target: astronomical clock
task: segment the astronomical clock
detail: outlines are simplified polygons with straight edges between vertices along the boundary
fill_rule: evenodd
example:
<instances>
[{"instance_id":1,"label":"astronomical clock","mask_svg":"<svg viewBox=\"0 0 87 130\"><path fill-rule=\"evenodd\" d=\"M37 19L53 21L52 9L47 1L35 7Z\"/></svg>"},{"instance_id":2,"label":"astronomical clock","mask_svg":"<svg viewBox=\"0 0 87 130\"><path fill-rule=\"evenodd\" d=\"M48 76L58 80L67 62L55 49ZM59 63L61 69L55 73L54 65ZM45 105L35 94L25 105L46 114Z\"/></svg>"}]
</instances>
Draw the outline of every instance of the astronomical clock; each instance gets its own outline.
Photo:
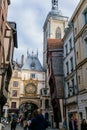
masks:
<instances>
[{"instance_id":1,"label":"astronomical clock","mask_svg":"<svg viewBox=\"0 0 87 130\"><path fill-rule=\"evenodd\" d=\"M25 87L25 92L28 94L36 94L37 90L35 84L33 83L28 83Z\"/></svg>"},{"instance_id":2,"label":"astronomical clock","mask_svg":"<svg viewBox=\"0 0 87 130\"><path fill-rule=\"evenodd\" d=\"M24 88L25 94L37 94L37 92L38 80L28 79L30 80L24 80Z\"/></svg>"}]
</instances>

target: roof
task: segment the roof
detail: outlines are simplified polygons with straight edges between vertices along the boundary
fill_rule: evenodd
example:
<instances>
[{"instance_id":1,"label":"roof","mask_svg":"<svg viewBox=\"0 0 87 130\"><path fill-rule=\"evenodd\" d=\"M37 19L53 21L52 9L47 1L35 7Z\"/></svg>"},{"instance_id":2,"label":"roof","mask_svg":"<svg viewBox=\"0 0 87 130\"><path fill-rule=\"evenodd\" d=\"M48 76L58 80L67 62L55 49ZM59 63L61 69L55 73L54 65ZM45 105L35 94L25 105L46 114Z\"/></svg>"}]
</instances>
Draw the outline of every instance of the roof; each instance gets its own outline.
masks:
<instances>
[{"instance_id":1,"label":"roof","mask_svg":"<svg viewBox=\"0 0 87 130\"><path fill-rule=\"evenodd\" d=\"M31 54L33 55L27 54L27 56L25 60L24 65L23 64L22 70L27 70L40 71L44 71L42 66L38 58L38 55Z\"/></svg>"},{"instance_id":2,"label":"roof","mask_svg":"<svg viewBox=\"0 0 87 130\"><path fill-rule=\"evenodd\" d=\"M62 40L60 39L48 39L48 49L61 49L63 47Z\"/></svg>"}]
</instances>

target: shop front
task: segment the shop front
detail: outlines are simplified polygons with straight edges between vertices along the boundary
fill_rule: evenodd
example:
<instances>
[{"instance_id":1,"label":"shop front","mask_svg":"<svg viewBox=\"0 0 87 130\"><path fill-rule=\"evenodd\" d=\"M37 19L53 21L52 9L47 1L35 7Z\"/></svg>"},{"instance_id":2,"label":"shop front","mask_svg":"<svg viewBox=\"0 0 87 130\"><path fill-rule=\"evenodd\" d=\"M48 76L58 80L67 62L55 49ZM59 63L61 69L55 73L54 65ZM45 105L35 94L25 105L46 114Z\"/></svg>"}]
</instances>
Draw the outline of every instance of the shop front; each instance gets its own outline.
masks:
<instances>
[{"instance_id":1,"label":"shop front","mask_svg":"<svg viewBox=\"0 0 87 130\"><path fill-rule=\"evenodd\" d=\"M77 97L75 96L73 97L72 97L68 99L66 99L66 114L67 122L68 130L69 130L69 122L71 117L73 116L73 117L76 122L77 128L78 126L78 110Z\"/></svg>"},{"instance_id":2,"label":"shop front","mask_svg":"<svg viewBox=\"0 0 87 130\"><path fill-rule=\"evenodd\" d=\"M82 119L86 119L87 121L87 92L79 95L78 96L78 100L79 114L79 122L80 126L79 126L80 128Z\"/></svg>"}]
</instances>

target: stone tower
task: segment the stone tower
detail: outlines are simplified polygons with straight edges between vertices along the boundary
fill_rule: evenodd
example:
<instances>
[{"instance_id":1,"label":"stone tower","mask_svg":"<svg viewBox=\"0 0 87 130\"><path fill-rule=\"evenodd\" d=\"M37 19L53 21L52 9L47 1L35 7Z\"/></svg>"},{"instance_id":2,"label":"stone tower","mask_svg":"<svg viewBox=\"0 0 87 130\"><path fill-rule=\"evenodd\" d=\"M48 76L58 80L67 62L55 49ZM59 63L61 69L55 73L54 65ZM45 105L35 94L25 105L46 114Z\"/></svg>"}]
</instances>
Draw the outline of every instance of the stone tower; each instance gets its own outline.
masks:
<instances>
[{"instance_id":1,"label":"stone tower","mask_svg":"<svg viewBox=\"0 0 87 130\"><path fill-rule=\"evenodd\" d=\"M58 7L58 0L52 0L52 6L51 10L48 14L43 27L44 36L43 40L44 38L43 45L43 66L46 71L47 67L47 63L46 65L47 57L46 59L47 55L47 39L50 39L48 38L52 39L56 39L57 38L62 39L64 35L64 30L67 25L68 21L68 17L63 16L61 12Z\"/></svg>"}]
</instances>

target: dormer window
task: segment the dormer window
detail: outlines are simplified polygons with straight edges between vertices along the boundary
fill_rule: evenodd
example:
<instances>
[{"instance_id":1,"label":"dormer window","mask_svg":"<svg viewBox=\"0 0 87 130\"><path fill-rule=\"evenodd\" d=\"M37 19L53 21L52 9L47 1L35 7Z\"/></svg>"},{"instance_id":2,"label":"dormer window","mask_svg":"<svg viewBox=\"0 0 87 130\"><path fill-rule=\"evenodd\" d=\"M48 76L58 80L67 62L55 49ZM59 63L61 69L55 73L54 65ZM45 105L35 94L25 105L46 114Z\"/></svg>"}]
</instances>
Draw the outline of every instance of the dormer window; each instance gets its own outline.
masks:
<instances>
[{"instance_id":1,"label":"dormer window","mask_svg":"<svg viewBox=\"0 0 87 130\"><path fill-rule=\"evenodd\" d=\"M31 64L31 69L35 69L35 63L33 61Z\"/></svg>"}]
</instances>

